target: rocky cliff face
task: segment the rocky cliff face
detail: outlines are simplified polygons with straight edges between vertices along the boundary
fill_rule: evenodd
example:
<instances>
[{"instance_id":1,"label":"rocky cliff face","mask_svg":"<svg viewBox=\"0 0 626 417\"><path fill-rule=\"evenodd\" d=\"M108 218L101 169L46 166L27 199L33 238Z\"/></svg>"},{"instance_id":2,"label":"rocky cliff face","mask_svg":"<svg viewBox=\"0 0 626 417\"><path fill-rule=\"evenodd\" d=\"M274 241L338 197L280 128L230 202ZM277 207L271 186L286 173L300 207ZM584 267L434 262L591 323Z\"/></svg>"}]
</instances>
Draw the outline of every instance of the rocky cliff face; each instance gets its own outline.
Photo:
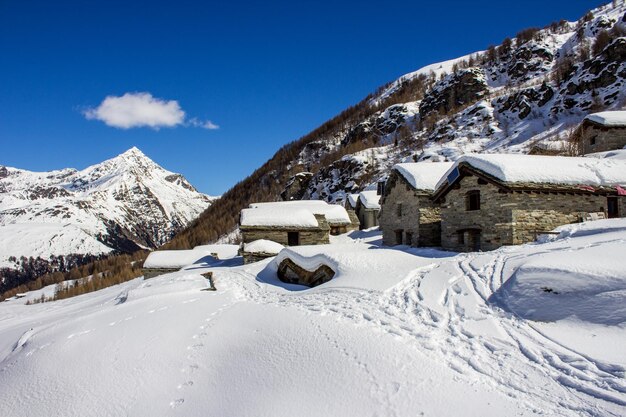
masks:
<instances>
[{"instance_id":1,"label":"rocky cliff face","mask_svg":"<svg viewBox=\"0 0 626 417\"><path fill-rule=\"evenodd\" d=\"M182 175L169 172L152 161L137 148L133 148L118 156L80 171L74 169L46 172L34 172L8 167L0 167L0 233L3 237L3 242L0 246L0 264L5 263L9 256L43 256L82 253L98 254L113 251L132 251L141 247L154 248L166 242L209 206L213 198L197 192Z\"/></svg>"}]
</instances>

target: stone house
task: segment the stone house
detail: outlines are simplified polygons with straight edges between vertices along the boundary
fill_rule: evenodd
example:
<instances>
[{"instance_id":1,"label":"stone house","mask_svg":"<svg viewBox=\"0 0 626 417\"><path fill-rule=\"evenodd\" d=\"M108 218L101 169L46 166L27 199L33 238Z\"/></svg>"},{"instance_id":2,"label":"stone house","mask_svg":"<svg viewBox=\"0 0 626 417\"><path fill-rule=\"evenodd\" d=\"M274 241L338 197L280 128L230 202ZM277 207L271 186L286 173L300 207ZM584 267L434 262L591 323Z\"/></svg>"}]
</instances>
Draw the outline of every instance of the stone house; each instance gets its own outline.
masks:
<instances>
[{"instance_id":1,"label":"stone house","mask_svg":"<svg viewBox=\"0 0 626 417\"><path fill-rule=\"evenodd\" d=\"M606 111L587 115L581 124L573 134L573 140L577 146L577 152L584 155L592 153L621 149L626 147L626 111Z\"/></svg>"},{"instance_id":2,"label":"stone house","mask_svg":"<svg viewBox=\"0 0 626 417\"><path fill-rule=\"evenodd\" d=\"M378 217L380 210L380 206L379 201L381 196L376 189L372 190L366 190L359 193L356 203L355 212L358 218L360 225L360 229L367 229L373 227L378 226Z\"/></svg>"},{"instance_id":3,"label":"stone house","mask_svg":"<svg viewBox=\"0 0 626 417\"><path fill-rule=\"evenodd\" d=\"M263 239L272 241L285 246L312 245L329 243L329 235L344 233L359 227L353 224L346 210L341 205L332 205L320 200L294 201L250 204L250 208L241 210L240 225L244 244Z\"/></svg>"},{"instance_id":4,"label":"stone house","mask_svg":"<svg viewBox=\"0 0 626 417\"><path fill-rule=\"evenodd\" d=\"M492 250L504 245L515 245L534 241L538 235L552 230L558 226L581 221L591 213L602 213L602 217L626 217L626 191L619 185L626 186L626 161L594 158L526 155L477 154L464 156L458 159L437 185L433 199L441 208L441 246L446 249L460 251Z\"/></svg>"},{"instance_id":5,"label":"stone house","mask_svg":"<svg viewBox=\"0 0 626 417\"><path fill-rule=\"evenodd\" d=\"M379 226L382 232L384 245L390 246L403 244L413 246L440 246L440 218L439 207L431 199L437 182L453 164L448 162L399 163L393 167L382 191L380 203Z\"/></svg>"}]
</instances>

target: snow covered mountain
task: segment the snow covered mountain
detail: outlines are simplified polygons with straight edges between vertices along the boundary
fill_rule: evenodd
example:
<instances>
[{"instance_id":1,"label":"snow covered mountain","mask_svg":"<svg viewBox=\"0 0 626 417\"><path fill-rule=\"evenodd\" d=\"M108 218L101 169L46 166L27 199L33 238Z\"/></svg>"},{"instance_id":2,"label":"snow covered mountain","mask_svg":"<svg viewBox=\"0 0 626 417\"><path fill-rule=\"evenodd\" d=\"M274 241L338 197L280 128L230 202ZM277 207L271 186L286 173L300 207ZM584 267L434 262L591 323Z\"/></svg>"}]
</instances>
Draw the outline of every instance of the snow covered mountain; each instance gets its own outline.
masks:
<instances>
[{"instance_id":1,"label":"snow covered mountain","mask_svg":"<svg viewBox=\"0 0 626 417\"><path fill-rule=\"evenodd\" d=\"M165 170L134 147L118 156L82 170L69 169L47 172L32 172L0 165L0 266L15 267L15 262L8 262L9 257L29 256L47 258L51 255L82 254L92 254L96 255L113 251L126 251L144 247L151 248L163 244L210 205L214 198L200 193L181 175Z\"/></svg>"},{"instance_id":2,"label":"snow covered mountain","mask_svg":"<svg viewBox=\"0 0 626 417\"><path fill-rule=\"evenodd\" d=\"M574 128L591 112L626 108L626 4L615 2L592 10L575 22L555 22L542 29L530 28L485 50L447 61L430 65L405 75L384 86L305 136L283 147L265 164L227 193L201 216L193 228L184 231L172 241L171 247L192 247L227 235L237 227L237 212L252 202L285 199L320 199L337 202L387 174L393 164L434 158L453 160L468 152L571 154L568 138Z\"/></svg>"}]
</instances>

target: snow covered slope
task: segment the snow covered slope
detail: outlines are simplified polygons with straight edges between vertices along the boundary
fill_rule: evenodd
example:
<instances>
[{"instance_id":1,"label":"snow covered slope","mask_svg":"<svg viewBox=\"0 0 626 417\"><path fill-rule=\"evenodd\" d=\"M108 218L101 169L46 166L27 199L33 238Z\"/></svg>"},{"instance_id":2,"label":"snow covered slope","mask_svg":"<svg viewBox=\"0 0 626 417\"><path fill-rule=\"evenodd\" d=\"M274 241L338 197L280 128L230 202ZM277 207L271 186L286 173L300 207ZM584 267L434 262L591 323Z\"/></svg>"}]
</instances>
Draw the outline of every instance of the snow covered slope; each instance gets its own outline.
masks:
<instances>
[{"instance_id":1,"label":"snow covered slope","mask_svg":"<svg viewBox=\"0 0 626 417\"><path fill-rule=\"evenodd\" d=\"M51 255L82 253L100 254L115 250L125 250L140 247L154 247L164 243L210 205L213 198L197 192L181 175L167 171L152 161L137 148L132 148L121 155L80 171L70 169L48 172L32 172L0 165L0 233L3 239L0 248L0 265L12 265L7 262L8 256L29 256L46 258Z\"/></svg>"},{"instance_id":2,"label":"snow covered slope","mask_svg":"<svg viewBox=\"0 0 626 417\"><path fill-rule=\"evenodd\" d=\"M292 256L300 263L328 262L338 272L332 280L313 289L280 283L275 275L277 260L270 259L251 265L209 268L194 264L185 270L144 281L140 279L71 299L28 306L21 299L0 303L0 409L6 416L57 415L69 416L168 415L201 416L357 416L430 416L623 416L626 405L626 315L614 313L614 307L626 304L620 255L626 252L626 220L617 219L572 226L551 242L504 248L492 252L460 254L412 248L384 248L363 242L374 240L373 231L361 232L336 237L340 244L286 249L280 256ZM571 265L566 254L578 258L590 249L604 255ZM200 274L212 270L217 292L202 291L208 284ZM574 307L586 300L596 300L593 310ZM529 321L528 314L535 314L544 321ZM572 278L566 285L565 272Z\"/></svg>"}]
</instances>

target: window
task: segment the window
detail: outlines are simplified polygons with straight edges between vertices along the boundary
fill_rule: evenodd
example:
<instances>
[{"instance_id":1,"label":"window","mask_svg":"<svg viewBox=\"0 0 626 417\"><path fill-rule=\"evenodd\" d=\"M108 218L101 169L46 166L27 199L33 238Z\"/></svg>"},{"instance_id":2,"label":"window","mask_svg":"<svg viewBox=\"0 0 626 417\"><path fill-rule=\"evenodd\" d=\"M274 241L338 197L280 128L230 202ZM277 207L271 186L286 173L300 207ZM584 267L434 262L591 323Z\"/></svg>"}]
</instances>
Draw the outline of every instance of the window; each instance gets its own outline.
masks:
<instances>
[{"instance_id":1,"label":"window","mask_svg":"<svg viewBox=\"0 0 626 417\"><path fill-rule=\"evenodd\" d=\"M607 197L607 217L610 218L615 218L619 217L618 208L618 198L616 197Z\"/></svg>"},{"instance_id":2,"label":"window","mask_svg":"<svg viewBox=\"0 0 626 417\"><path fill-rule=\"evenodd\" d=\"M377 195L384 195L385 189L385 182L383 181L379 181L377 184Z\"/></svg>"},{"instance_id":3,"label":"window","mask_svg":"<svg viewBox=\"0 0 626 417\"><path fill-rule=\"evenodd\" d=\"M403 234L403 230L401 229L395 231L396 245L401 245L402 243Z\"/></svg>"},{"instance_id":4,"label":"window","mask_svg":"<svg viewBox=\"0 0 626 417\"><path fill-rule=\"evenodd\" d=\"M398 218L399 217L403 216L402 215L402 203L398 203L396 209Z\"/></svg>"},{"instance_id":5,"label":"window","mask_svg":"<svg viewBox=\"0 0 626 417\"><path fill-rule=\"evenodd\" d=\"M288 232L288 246L298 246L299 244L299 232Z\"/></svg>"},{"instance_id":6,"label":"window","mask_svg":"<svg viewBox=\"0 0 626 417\"><path fill-rule=\"evenodd\" d=\"M473 191L469 191L466 195L466 210L469 211L480 210L480 191L474 190Z\"/></svg>"},{"instance_id":7,"label":"window","mask_svg":"<svg viewBox=\"0 0 626 417\"><path fill-rule=\"evenodd\" d=\"M594 145L596 144L596 140L597 136L594 136L590 138L590 145Z\"/></svg>"}]
</instances>

